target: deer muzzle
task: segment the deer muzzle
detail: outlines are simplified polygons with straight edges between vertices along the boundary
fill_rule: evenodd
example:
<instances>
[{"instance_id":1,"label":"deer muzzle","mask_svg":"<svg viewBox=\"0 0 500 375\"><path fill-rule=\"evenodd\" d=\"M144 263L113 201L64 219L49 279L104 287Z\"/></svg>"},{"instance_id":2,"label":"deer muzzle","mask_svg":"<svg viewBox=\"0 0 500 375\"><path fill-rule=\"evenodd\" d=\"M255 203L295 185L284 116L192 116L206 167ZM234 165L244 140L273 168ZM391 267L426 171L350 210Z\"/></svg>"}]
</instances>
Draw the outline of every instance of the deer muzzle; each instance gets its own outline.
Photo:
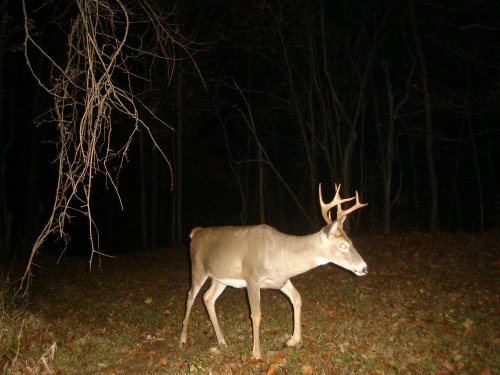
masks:
<instances>
[{"instance_id":1,"label":"deer muzzle","mask_svg":"<svg viewBox=\"0 0 500 375\"><path fill-rule=\"evenodd\" d=\"M363 276L367 274L368 274L368 268L366 264L365 265L360 267L353 270L354 274L358 276Z\"/></svg>"}]
</instances>

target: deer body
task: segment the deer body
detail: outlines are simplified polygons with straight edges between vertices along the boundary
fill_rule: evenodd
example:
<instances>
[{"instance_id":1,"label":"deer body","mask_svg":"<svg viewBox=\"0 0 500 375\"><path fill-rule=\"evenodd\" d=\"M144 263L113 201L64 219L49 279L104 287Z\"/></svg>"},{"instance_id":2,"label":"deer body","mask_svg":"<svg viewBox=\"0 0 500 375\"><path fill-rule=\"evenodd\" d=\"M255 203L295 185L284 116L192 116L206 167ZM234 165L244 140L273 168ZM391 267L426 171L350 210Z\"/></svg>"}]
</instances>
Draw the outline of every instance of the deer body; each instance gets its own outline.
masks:
<instances>
[{"instance_id":1,"label":"deer body","mask_svg":"<svg viewBox=\"0 0 500 375\"><path fill-rule=\"evenodd\" d=\"M295 346L301 342L301 307L302 303L300 295L291 282L290 278L323 264L331 262L347 269L359 276L367 274L367 266L341 227L345 217L339 217L335 222L330 221L321 231L310 235L302 236L287 235L267 225L223 227L194 228L191 233L191 243L190 247L192 267L192 281L186 304L186 310L180 342L181 347L186 345L188 321L192 305L199 291L207 279L211 277L211 286L205 293L203 298L218 340L219 345L226 345L215 311L215 301L227 286L247 288L253 328L253 357L261 358L259 339L259 327L261 318L260 299L260 288L280 289L290 300L294 311L294 333L287 342L287 346Z\"/></svg>"},{"instance_id":2,"label":"deer body","mask_svg":"<svg viewBox=\"0 0 500 375\"><path fill-rule=\"evenodd\" d=\"M291 277L309 270L315 266L314 260L303 254L317 249L310 249L317 236L311 236L299 237L286 235L267 225L259 225L247 227L223 227L195 228L192 233L191 254L193 268L227 285L235 287L246 287L246 281L252 281L265 288L281 288Z\"/></svg>"}]
</instances>

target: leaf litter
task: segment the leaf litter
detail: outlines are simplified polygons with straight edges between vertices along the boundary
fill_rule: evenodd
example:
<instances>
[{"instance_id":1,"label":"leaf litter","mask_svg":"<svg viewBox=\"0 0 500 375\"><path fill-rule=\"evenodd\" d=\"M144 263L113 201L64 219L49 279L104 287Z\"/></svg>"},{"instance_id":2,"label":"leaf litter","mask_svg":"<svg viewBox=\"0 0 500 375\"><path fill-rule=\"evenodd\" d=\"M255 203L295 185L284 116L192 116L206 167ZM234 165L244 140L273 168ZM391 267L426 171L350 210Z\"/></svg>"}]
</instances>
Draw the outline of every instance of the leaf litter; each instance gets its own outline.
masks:
<instances>
[{"instance_id":1,"label":"leaf litter","mask_svg":"<svg viewBox=\"0 0 500 375\"><path fill-rule=\"evenodd\" d=\"M55 373L136 374L155 373L242 374L419 373L491 374L500 372L499 267L499 231L493 231L482 234L449 233L412 233L353 238L371 272L360 279L334 266L326 265L292 279L303 298L302 324L303 339L302 348L284 348L283 344L293 327L292 310L286 298L276 291L262 290L261 344L264 358L257 361L251 358L252 335L245 290L227 288L217 302L217 312L229 347L216 347L216 339L201 298L197 298L191 316L187 347L181 351L178 346L186 295L189 285L189 263L185 248L123 254L118 258L102 258L102 272L87 272L84 258L65 256L57 266L54 257L44 255L34 278L29 308L31 313L44 321L50 335L43 335L21 345L17 369L22 373L22 363L30 364L29 357L43 359L39 364ZM56 342L51 352L46 351Z\"/></svg>"}]
</instances>

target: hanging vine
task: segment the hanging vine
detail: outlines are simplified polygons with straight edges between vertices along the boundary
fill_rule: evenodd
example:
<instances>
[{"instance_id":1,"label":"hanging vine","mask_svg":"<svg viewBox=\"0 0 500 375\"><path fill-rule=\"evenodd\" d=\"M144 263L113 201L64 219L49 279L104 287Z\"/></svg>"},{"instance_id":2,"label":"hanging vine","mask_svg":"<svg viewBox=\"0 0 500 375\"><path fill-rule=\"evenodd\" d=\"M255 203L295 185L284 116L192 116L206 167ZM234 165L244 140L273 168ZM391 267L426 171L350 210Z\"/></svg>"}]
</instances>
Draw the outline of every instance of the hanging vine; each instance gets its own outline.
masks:
<instances>
[{"instance_id":1,"label":"hanging vine","mask_svg":"<svg viewBox=\"0 0 500 375\"><path fill-rule=\"evenodd\" d=\"M74 0L65 10L67 23L57 25L67 33L67 52L63 64L50 55L30 34L29 20L25 0L22 1L25 23L25 37L24 50L26 62L37 82L53 98L53 105L48 114L48 121L58 129L58 177L55 197L50 216L33 246L23 278L23 285L29 275L34 257L49 235L55 234L67 243L66 224L74 215L83 215L87 218L90 243L90 268L95 255L100 255L98 230L92 215L92 193L95 177L100 173L113 188L122 204L116 181L136 133L142 131L148 134L153 144L160 152L168 165L173 182L172 168L168 159L155 140L149 124L144 121L140 114L145 113L171 129L169 125L156 117L153 111L144 104L133 89L135 80L149 81L149 77L139 77L133 66L135 60L146 59L153 66L159 63L163 64L168 82L172 77L176 60L187 59L192 60L193 44L181 35L177 27L170 22L176 8L169 13L147 0L134 1L106 0ZM45 81L32 68L32 56L42 57L50 64L51 78ZM117 137L113 131L115 126L120 126L120 133L126 132L126 137Z\"/></svg>"}]
</instances>

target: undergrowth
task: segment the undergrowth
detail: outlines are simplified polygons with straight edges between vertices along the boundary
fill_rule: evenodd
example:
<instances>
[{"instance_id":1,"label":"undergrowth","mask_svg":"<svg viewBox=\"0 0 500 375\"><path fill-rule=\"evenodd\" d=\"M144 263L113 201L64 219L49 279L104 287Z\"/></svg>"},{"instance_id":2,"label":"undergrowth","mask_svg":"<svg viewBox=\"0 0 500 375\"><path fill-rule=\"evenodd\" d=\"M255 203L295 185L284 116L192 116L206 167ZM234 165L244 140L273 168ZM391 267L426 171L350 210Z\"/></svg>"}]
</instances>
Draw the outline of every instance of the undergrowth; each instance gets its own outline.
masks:
<instances>
[{"instance_id":1,"label":"undergrowth","mask_svg":"<svg viewBox=\"0 0 500 375\"><path fill-rule=\"evenodd\" d=\"M30 374L53 373L52 366L56 350L56 344L53 334L50 333L44 320L32 313L27 308L28 297L17 292L9 278L2 276L0 280L0 369L3 374Z\"/></svg>"}]
</instances>

